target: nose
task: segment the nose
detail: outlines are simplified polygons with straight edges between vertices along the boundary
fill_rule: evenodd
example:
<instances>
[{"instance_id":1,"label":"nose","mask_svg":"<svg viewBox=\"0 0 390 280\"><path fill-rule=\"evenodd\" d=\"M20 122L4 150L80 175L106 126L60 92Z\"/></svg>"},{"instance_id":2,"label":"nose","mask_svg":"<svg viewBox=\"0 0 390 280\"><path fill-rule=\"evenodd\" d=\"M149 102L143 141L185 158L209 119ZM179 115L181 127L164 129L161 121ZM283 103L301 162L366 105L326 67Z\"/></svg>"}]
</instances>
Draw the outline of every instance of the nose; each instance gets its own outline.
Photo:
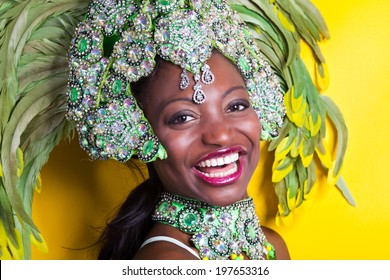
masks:
<instances>
[{"instance_id":1,"label":"nose","mask_svg":"<svg viewBox=\"0 0 390 280\"><path fill-rule=\"evenodd\" d=\"M231 143L234 138L234 129L231 123L227 120L222 117L215 117L213 118L202 122L202 140L203 144L208 145L212 145L218 147L222 147L227 146Z\"/></svg>"}]
</instances>

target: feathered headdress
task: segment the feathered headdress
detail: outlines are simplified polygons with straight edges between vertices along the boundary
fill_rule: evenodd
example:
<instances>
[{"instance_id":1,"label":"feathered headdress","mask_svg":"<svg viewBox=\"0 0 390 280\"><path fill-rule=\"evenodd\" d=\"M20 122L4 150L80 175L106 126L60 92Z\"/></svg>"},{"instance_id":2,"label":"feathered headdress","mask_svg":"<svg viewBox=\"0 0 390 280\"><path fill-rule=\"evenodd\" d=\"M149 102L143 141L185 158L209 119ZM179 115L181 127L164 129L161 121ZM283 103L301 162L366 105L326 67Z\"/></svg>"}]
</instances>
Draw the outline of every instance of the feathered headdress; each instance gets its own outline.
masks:
<instances>
[{"instance_id":1,"label":"feathered headdress","mask_svg":"<svg viewBox=\"0 0 390 280\"><path fill-rule=\"evenodd\" d=\"M68 74L67 53L75 28L86 13L88 1L66 0L5 0L0 3L0 259L31 259L31 242L45 251L45 243L32 219L32 199L35 192L41 189L39 174L51 151L62 139L71 135L73 128L65 120ZM347 144L347 130L340 111L330 98L319 94L319 90L324 90L328 82L326 65L317 42L329 37L326 25L317 9L307 0L262 0L250 1L230 0L232 7L248 25L261 51L282 82L287 116L277 138L270 143L269 148L275 155L272 178L279 201L278 217L288 217L291 211L300 205L316 183L317 164L313 156L318 155L321 164L327 171L331 184L336 184L351 205L355 203L340 175L340 171ZM309 44L316 62L316 75L314 84L300 56L300 45L302 40ZM328 117L337 129L337 153L334 159L330 152L331 148L325 142L326 127L325 122Z\"/></svg>"}]
</instances>

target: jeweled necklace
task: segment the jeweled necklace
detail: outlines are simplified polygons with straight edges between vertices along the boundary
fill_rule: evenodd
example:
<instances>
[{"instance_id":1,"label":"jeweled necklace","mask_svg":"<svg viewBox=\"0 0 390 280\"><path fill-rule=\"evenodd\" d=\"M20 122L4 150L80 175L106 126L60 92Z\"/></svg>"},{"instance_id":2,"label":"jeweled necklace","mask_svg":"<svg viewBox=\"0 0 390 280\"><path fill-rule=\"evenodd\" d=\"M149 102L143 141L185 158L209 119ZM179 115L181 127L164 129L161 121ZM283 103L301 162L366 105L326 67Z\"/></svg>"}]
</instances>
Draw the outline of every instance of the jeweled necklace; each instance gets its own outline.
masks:
<instances>
[{"instance_id":1,"label":"jeweled necklace","mask_svg":"<svg viewBox=\"0 0 390 280\"><path fill-rule=\"evenodd\" d=\"M237 260L244 259L244 254L253 260L276 259L274 248L266 239L261 229L259 220L255 212L254 206L252 198L245 199L228 206L221 207L209 205L203 202L181 197L173 194L163 192L152 217L153 220L162 223L170 225L188 234L192 235L191 240L199 251L200 256L202 260L230 259Z\"/></svg>"}]
</instances>

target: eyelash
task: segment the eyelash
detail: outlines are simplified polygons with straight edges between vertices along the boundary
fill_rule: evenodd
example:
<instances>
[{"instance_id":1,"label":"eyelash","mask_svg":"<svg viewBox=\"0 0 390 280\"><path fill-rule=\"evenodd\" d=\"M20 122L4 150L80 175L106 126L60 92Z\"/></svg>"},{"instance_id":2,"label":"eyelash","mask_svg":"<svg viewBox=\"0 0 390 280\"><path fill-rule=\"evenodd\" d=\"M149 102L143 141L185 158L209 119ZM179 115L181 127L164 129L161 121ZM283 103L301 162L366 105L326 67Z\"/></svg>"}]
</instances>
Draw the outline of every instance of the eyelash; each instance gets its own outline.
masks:
<instances>
[{"instance_id":1,"label":"eyelash","mask_svg":"<svg viewBox=\"0 0 390 280\"><path fill-rule=\"evenodd\" d=\"M239 100L237 101L232 102L234 103L229 104L227 111L230 112L237 112L246 110L250 105L248 101L243 100ZM241 106L242 108L237 108Z\"/></svg>"},{"instance_id":2,"label":"eyelash","mask_svg":"<svg viewBox=\"0 0 390 280\"><path fill-rule=\"evenodd\" d=\"M178 124L182 124L188 122L187 118L189 117L191 118L195 118L190 115L190 114L183 112L178 112L180 113L176 114L173 116L168 120L168 124L173 125Z\"/></svg>"},{"instance_id":3,"label":"eyelash","mask_svg":"<svg viewBox=\"0 0 390 280\"><path fill-rule=\"evenodd\" d=\"M172 125L183 124L189 122L188 118L194 119L194 118L190 113L182 112L177 113L168 120L168 124ZM227 112L231 113L232 112L238 112L246 110L250 105L248 101L242 100L238 100L240 101L235 101L228 105L228 107Z\"/></svg>"}]
</instances>

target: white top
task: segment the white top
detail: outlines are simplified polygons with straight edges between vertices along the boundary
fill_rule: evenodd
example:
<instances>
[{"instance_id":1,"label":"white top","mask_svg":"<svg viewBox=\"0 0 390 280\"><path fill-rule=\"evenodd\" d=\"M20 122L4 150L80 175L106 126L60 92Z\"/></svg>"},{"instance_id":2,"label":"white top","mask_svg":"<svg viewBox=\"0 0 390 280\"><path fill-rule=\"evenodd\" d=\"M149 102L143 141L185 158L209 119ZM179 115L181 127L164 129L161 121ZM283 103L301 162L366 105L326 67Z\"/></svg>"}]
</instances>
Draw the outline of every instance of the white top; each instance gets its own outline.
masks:
<instances>
[{"instance_id":1,"label":"white top","mask_svg":"<svg viewBox=\"0 0 390 280\"><path fill-rule=\"evenodd\" d=\"M144 241L141 246L140 249L150 243L159 241L163 241L170 242L186 250L196 257L196 258L200 259L199 255L195 252L194 253L193 249L188 246L180 241L176 239L170 237L164 236L154 236Z\"/></svg>"}]
</instances>

